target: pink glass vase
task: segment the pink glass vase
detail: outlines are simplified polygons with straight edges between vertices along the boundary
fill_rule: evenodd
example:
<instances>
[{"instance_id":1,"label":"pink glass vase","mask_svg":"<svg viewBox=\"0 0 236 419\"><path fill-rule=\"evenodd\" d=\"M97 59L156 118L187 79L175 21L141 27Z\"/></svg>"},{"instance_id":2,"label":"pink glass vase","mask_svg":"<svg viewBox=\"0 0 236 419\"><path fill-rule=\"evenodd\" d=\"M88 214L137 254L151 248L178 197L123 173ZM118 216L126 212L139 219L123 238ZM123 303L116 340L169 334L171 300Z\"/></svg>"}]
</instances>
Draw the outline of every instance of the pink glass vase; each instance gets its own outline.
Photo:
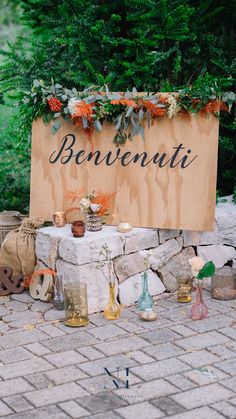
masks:
<instances>
[{"instance_id":1,"label":"pink glass vase","mask_svg":"<svg viewBox=\"0 0 236 419\"><path fill-rule=\"evenodd\" d=\"M191 310L191 319L194 320L201 320L207 317L208 315L208 310L206 306L203 301L202 291L202 287L201 285L197 285L196 288L196 302L192 305Z\"/></svg>"}]
</instances>

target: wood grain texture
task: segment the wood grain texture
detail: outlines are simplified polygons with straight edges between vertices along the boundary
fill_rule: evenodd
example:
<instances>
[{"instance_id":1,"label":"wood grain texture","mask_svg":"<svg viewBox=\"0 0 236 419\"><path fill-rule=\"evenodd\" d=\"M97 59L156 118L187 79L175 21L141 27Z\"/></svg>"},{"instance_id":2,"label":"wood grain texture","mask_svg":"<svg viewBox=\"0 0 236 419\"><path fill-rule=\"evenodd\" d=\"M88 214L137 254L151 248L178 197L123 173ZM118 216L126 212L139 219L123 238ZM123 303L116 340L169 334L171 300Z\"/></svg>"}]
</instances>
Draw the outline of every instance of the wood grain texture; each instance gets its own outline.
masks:
<instances>
[{"instance_id":1,"label":"wood grain texture","mask_svg":"<svg viewBox=\"0 0 236 419\"><path fill-rule=\"evenodd\" d=\"M126 164L138 153L147 153L146 161L151 160L156 153L167 153L165 158L162 162L166 166L160 167L152 161L144 167L141 166L142 156L135 162L131 161L127 166L123 166L118 158L110 167L103 161L97 167L94 163L95 156L89 161L77 164L75 157L63 165L60 160L64 156L63 164L73 149L74 156L81 150L85 150L85 154L81 154L77 161L81 162L91 151L91 144L80 130L74 128L72 124L62 121L62 126L55 136L51 135L50 126L46 126L40 118L34 122L32 130L31 194L30 207L30 215L43 217L47 220L52 220L52 215L55 211L68 209L72 206L67 197L68 191L74 191L82 188L84 192L98 191L115 193L107 224L116 224L121 221L128 221L135 226L142 227L197 230L208 231L213 229L215 206L218 141L219 122L213 115L207 116L194 115L189 118L177 117L170 120L166 117L161 118L152 125L150 129L145 128L145 142L138 136L121 147L120 156L126 152L132 153L122 161ZM110 162L115 159L117 148L113 143L114 127L106 122L101 133L95 132L93 137L94 151L101 151L100 161L110 150L112 154ZM52 161L62 146L62 139L67 136L67 149L60 155L60 159L52 164L48 161L54 151ZM185 148L181 149L173 161L173 154L181 143ZM182 158L187 154L186 169L180 166ZM73 147L69 147L72 137L68 134L74 134L76 139ZM191 164L187 165L195 156L197 156ZM72 205L78 207L78 202ZM78 218L78 212L73 218ZM170 167L171 160L174 167ZM186 152L191 149L191 153Z\"/></svg>"}]
</instances>

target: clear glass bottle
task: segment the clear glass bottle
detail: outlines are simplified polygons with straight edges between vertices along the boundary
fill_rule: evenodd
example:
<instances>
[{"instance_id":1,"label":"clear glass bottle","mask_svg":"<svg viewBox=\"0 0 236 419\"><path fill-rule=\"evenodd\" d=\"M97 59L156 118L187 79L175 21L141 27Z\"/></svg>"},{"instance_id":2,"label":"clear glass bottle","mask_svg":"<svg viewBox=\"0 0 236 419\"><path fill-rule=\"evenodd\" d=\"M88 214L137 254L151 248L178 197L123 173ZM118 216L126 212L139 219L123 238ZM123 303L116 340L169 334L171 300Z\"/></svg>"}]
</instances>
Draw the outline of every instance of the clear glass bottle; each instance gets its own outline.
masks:
<instances>
[{"instance_id":1,"label":"clear glass bottle","mask_svg":"<svg viewBox=\"0 0 236 419\"><path fill-rule=\"evenodd\" d=\"M109 282L109 301L107 305L104 310L104 316L109 320L114 320L120 317L120 306L118 302L117 301L115 293L115 283L111 282Z\"/></svg>"},{"instance_id":2,"label":"clear glass bottle","mask_svg":"<svg viewBox=\"0 0 236 419\"><path fill-rule=\"evenodd\" d=\"M56 275L53 280L53 291L54 289L53 304L54 308L58 310L63 310L64 308L64 297L63 290L62 275Z\"/></svg>"},{"instance_id":3,"label":"clear glass bottle","mask_svg":"<svg viewBox=\"0 0 236 419\"><path fill-rule=\"evenodd\" d=\"M137 307L139 310L143 310L153 308L153 299L149 292L148 287L148 276L146 271L141 275L142 277L142 292L137 302Z\"/></svg>"}]
</instances>

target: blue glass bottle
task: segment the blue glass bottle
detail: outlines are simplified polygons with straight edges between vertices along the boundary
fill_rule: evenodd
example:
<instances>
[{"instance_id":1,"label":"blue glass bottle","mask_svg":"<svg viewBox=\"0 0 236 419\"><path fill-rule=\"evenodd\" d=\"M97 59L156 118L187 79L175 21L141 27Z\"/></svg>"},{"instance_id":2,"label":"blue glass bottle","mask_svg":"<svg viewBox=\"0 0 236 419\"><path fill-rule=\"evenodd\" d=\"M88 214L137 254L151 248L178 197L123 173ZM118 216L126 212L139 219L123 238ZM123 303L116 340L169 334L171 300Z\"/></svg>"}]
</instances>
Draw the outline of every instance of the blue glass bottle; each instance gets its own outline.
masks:
<instances>
[{"instance_id":1,"label":"blue glass bottle","mask_svg":"<svg viewBox=\"0 0 236 419\"><path fill-rule=\"evenodd\" d=\"M148 280L148 275L146 271L141 275L142 279L142 292L137 302L137 307L139 310L152 309L153 307L153 299L149 292L148 287L148 283L147 278Z\"/></svg>"}]
</instances>

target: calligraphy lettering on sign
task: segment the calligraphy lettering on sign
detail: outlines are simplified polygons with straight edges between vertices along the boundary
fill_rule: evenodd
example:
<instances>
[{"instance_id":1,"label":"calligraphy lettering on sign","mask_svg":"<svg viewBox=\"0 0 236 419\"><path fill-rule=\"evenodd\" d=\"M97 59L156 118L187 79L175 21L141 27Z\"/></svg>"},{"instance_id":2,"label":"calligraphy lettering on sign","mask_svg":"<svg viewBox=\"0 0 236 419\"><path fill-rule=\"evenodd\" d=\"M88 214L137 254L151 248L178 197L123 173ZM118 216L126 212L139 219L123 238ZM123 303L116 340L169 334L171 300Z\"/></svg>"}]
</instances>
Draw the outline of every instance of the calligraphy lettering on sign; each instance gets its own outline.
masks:
<instances>
[{"instance_id":1,"label":"calligraphy lettering on sign","mask_svg":"<svg viewBox=\"0 0 236 419\"><path fill-rule=\"evenodd\" d=\"M1 267L0 270L0 296L4 296L8 295L12 293L16 294L21 293L24 291L23 279L23 275L12 276L12 272L13 272L12 268L8 267Z\"/></svg>"},{"instance_id":2,"label":"calligraphy lettering on sign","mask_svg":"<svg viewBox=\"0 0 236 419\"><path fill-rule=\"evenodd\" d=\"M103 156L99 150L87 152L83 149L79 150L75 150L76 137L72 134L68 134L62 138L60 147L58 151L54 150L49 157L49 162L53 164L57 163L66 164L73 161L78 165L82 165L83 163L91 161L96 167L103 163L107 166L112 166L115 162L119 162L123 167L138 163L141 167L145 167L151 164L157 165L160 168L167 166L172 169L178 166L183 169L187 168L197 157L197 155L190 157L192 150L185 147L183 143L181 143L177 146L172 147L169 154L156 152L154 155L150 156L147 152L137 153L133 155L130 151L123 152L121 148L117 148L115 152L109 151Z\"/></svg>"}]
</instances>

